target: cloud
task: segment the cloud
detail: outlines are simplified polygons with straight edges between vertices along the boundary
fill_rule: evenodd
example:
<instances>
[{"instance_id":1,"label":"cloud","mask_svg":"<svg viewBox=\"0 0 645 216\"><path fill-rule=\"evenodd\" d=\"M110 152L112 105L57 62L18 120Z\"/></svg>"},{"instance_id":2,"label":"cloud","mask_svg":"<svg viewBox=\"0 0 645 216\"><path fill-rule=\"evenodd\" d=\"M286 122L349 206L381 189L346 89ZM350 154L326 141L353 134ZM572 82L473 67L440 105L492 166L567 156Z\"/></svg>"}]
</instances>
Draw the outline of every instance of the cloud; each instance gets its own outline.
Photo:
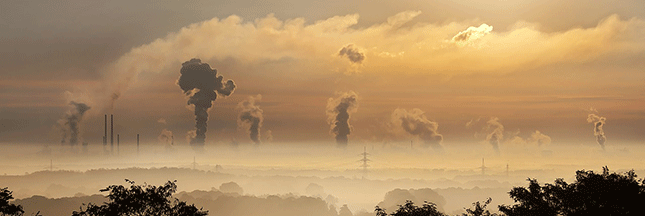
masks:
<instances>
[{"instance_id":1,"label":"cloud","mask_svg":"<svg viewBox=\"0 0 645 216\"><path fill-rule=\"evenodd\" d=\"M493 29L493 27L486 24L482 24L478 27L474 27L474 26L469 27L465 30L460 32L451 39L451 42L455 43L460 46L465 46L471 44L475 41L489 34Z\"/></svg>"},{"instance_id":2,"label":"cloud","mask_svg":"<svg viewBox=\"0 0 645 216\"><path fill-rule=\"evenodd\" d=\"M407 134L422 140L426 146L431 146L435 148L441 148L441 143L443 140L443 136L438 133L438 123L428 120L425 114L422 110L416 108L409 111L402 109L398 108L393 111L391 118L391 125L395 128L392 128L396 131L403 131Z\"/></svg>"},{"instance_id":3,"label":"cloud","mask_svg":"<svg viewBox=\"0 0 645 216\"><path fill-rule=\"evenodd\" d=\"M353 129L349 123L350 115L357 112L358 106L358 95L352 91L342 93L336 93L339 95L335 98L328 98L326 113L328 118L328 122L331 127L330 133L335 136L336 141L338 145L342 147L346 147L348 140L348 136Z\"/></svg>"},{"instance_id":4,"label":"cloud","mask_svg":"<svg viewBox=\"0 0 645 216\"><path fill-rule=\"evenodd\" d=\"M358 14L336 16L323 20L306 21L302 18L279 20L272 13L266 17L244 22L240 17L233 15L223 19L217 18L189 25L164 37L134 48L103 69L103 85L87 90L96 106L112 109L115 103L143 72L168 72L179 63L192 58L198 57L207 61L233 59L240 64L253 65L288 60L299 64L292 64L294 71L304 71L300 76L340 72L361 61L361 70L376 74L389 75L408 73L457 74L484 73L503 73L560 63L578 63L592 60L607 54L632 54L645 50L645 42L641 39L644 34L645 25L642 20L634 18L625 20L613 15L601 20L596 26L588 28L575 28L560 32L542 32L532 24L519 21L517 25L506 31L491 31L492 27L483 24L475 28L478 23L468 20L443 24L435 24L418 22L408 25L421 11L404 11L388 18L386 22L366 27L355 27L359 18ZM339 53L338 47L345 47L349 44L366 49L359 55L350 49L342 54L350 59L353 64L336 57ZM470 43L475 41L487 44L474 49L467 46L459 47L458 43ZM404 55L394 58L383 53L398 53Z\"/></svg>"},{"instance_id":5,"label":"cloud","mask_svg":"<svg viewBox=\"0 0 645 216\"><path fill-rule=\"evenodd\" d=\"M351 62L357 64L361 64L365 58L365 54L358 49L354 44L349 44L344 47L338 52L338 55L342 57L344 56L348 58Z\"/></svg>"}]
</instances>

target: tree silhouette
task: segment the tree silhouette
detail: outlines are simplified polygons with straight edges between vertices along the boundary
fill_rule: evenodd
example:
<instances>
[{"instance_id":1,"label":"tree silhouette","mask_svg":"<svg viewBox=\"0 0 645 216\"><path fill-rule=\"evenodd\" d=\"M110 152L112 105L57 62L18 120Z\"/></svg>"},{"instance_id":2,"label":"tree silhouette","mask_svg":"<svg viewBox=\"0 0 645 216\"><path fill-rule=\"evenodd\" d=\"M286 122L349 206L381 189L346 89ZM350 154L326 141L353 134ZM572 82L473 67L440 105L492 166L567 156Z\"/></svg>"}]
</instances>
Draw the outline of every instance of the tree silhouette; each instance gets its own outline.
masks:
<instances>
[{"instance_id":1,"label":"tree silhouette","mask_svg":"<svg viewBox=\"0 0 645 216\"><path fill-rule=\"evenodd\" d=\"M447 215L438 211L435 204L426 202L420 207L419 206L415 206L413 202L408 199L404 205L399 205L399 209L389 215L394 216L445 216ZM388 215L386 211L378 206L377 205L375 211L377 216L386 216Z\"/></svg>"},{"instance_id":2,"label":"tree silhouette","mask_svg":"<svg viewBox=\"0 0 645 216\"><path fill-rule=\"evenodd\" d=\"M582 170L576 172L576 181L571 184L566 183L563 179L556 179L554 184L546 184L542 186L534 179L528 179L529 183L528 188L516 187L509 192L510 196L514 201L519 203L511 206L505 205L499 206L499 210L509 216L522 215L542 215L546 216L553 215L575 216L576 215L645 215L645 210L642 206L645 201L645 181L636 179L636 175L633 170L627 172L623 175L615 173L610 174L607 167L603 167L603 174L597 174L592 171L586 171Z\"/></svg>"},{"instance_id":3,"label":"tree silhouette","mask_svg":"<svg viewBox=\"0 0 645 216\"><path fill-rule=\"evenodd\" d=\"M172 197L172 194L176 192L176 181L169 181L161 186L139 185L135 185L135 181L125 180L131 184L129 188L119 185L112 185L100 190L102 192L109 191L108 199L110 200L102 205L88 204L85 210L81 207L80 211L74 211L72 216L101 216L105 215L124 216L179 216L200 216L207 215L208 212L197 208L193 205L188 205L184 202Z\"/></svg>"},{"instance_id":4,"label":"tree silhouette","mask_svg":"<svg viewBox=\"0 0 645 216\"><path fill-rule=\"evenodd\" d=\"M486 209L492 200L491 198L488 198L485 202L481 203L478 201L474 203L473 204L473 209L466 209L466 213L462 214L462 216L499 216L496 214L491 214L489 210Z\"/></svg>"},{"instance_id":5,"label":"tree silhouette","mask_svg":"<svg viewBox=\"0 0 645 216\"><path fill-rule=\"evenodd\" d=\"M0 188L0 214L4 216L5 215L9 216L18 215L23 215L24 211L22 207L22 206L19 205L9 204L9 200L13 199L12 193L13 192L8 190L8 188L4 187L6 188Z\"/></svg>"}]
</instances>

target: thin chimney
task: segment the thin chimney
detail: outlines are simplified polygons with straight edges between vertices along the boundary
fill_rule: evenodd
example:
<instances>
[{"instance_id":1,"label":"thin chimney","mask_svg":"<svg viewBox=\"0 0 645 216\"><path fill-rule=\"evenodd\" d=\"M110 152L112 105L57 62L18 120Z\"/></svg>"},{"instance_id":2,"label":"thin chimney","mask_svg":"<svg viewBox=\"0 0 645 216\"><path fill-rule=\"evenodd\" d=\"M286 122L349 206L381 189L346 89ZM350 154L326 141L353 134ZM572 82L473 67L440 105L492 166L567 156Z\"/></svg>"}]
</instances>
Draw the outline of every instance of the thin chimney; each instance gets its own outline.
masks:
<instances>
[{"instance_id":1,"label":"thin chimney","mask_svg":"<svg viewBox=\"0 0 645 216\"><path fill-rule=\"evenodd\" d=\"M139 134L137 134L137 155L139 155Z\"/></svg>"},{"instance_id":2,"label":"thin chimney","mask_svg":"<svg viewBox=\"0 0 645 216\"><path fill-rule=\"evenodd\" d=\"M105 120L104 123L104 130L103 143L104 149L107 144L107 114L105 114L104 119Z\"/></svg>"},{"instance_id":3,"label":"thin chimney","mask_svg":"<svg viewBox=\"0 0 645 216\"><path fill-rule=\"evenodd\" d=\"M112 153L113 153L114 141L113 143L114 139L113 141L114 136L113 131L114 133L113 128L113 116L111 113L111 121L110 136L111 152Z\"/></svg>"},{"instance_id":4,"label":"thin chimney","mask_svg":"<svg viewBox=\"0 0 645 216\"><path fill-rule=\"evenodd\" d=\"M120 152L120 137L118 133L117 135L117 154L121 153Z\"/></svg>"}]
</instances>

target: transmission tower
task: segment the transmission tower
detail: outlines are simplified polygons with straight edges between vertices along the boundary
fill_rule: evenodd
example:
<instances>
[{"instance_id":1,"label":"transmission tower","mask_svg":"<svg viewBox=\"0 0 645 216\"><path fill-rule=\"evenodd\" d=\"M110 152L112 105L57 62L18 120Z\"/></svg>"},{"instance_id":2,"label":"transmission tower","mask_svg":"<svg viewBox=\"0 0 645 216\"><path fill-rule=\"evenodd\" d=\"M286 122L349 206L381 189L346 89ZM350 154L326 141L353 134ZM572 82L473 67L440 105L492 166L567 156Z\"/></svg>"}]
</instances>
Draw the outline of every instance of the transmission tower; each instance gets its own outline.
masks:
<instances>
[{"instance_id":1,"label":"transmission tower","mask_svg":"<svg viewBox=\"0 0 645 216\"><path fill-rule=\"evenodd\" d=\"M363 170L363 178L364 180L367 175L368 169L369 166L368 163L370 161L372 161L366 157L370 154L366 152L366 147L364 147L364 151L361 155L364 157L360 160L358 161L362 162L361 168L362 166Z\"/></svg>"}]
</instances>

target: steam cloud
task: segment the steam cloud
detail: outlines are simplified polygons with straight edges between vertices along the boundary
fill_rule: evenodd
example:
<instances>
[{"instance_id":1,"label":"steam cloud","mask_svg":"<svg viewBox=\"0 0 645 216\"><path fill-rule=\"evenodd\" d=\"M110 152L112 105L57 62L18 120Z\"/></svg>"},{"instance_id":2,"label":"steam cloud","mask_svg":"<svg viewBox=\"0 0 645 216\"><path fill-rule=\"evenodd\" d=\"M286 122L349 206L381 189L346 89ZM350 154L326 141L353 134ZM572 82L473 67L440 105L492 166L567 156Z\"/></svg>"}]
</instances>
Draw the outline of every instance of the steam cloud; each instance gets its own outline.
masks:
<instances>
[{"instance_id":1,"label":"steam cloud","mask_svg":"<svg viewBox=\"0 0 645 216\"><path fill-rule=\"evenodd\" d=\"M499 153L499 145L503 139L504 126L500 123L498 118L496 117L492 117L487 121L486 130L488 133L486 137L486 141L491 144L494 150L498 153Z\"/></svg>"},{"instance_id":2,"label":"steam cloud","mask_svg":"<svg viewBox=\"0 0 645 216\"><path fill-rule=\"evenodd\" d=\"M355 113L358 108L358 96L355 92L351 91L344 93L340 94L337 98L329 98L328 100L326 113L328 118L328 122L331 126L331 132L335 137L337 144L342 147L346 147L348 142L348 136L351 132L352 128L350 124L349 125L350 114Z\"/></svg>"},{"instance_id":3,"label":"steam cloud","mask_svg":"<svg viewBox=\"0 0 645 216\"><path fill-rule=\"evenodd\" d=\"M428 120L423 111L416 108L409 111L402 109L396 108L393 113L392 112L391 121L394 126L402 129L410 135L415 136L424 141L427 146L431 146L435 148L441 149L441 143L443 139L443 136L437 132L438 128L438 123Z\"/></svg>"},{"instance_id":4,"label":"steam cloud","mask_svg":"<svg viewBox=\"0 0 645 216\"><path fill-rule=\"evenodd\" d=\"M258 94L256 97L250 97L246 100L239 103L237 107L239 111L238 119L237 121L238 127L247 127L249 132L250 137L253 142L257 144L261 144L260 135L260 131L262 126L263 120L263 111L260 107L255 104L255 102L261 100L261 95Z\"/></svg>"},{"instance_id":5,"label":"steam cloud","mask_svg":"<svg viewBox=\"0 0 645 216\"><path fill-rule=\"evenodd\" d=\"M361 64L365 57L364 53L363 53L353 44L348 44L339 51L338 55L342 57L345 56L353 63L357 64Z\"/></svg>"},{"instance_id":6,"label":"steam cloud","mask_svg":"<svg viewBox=\"0 0 645 216\"><path fill-rule=\"evenodd\" d=\"M588 123L593 123L594 125L594 135L596 138L597 143L601 146L603 150L605 149L605 145L606 138L604 132L603 127L605 123L606 119L605 117L601 117L594 114L589 114L587 119Z\"/></svg>"},{"instance_id":7,"label":"steam cloud","mask_svg":"<svg viewBox=\"0 0 645 216\"><path fill-rule=\"evenodd\" d=\"M61 144L68 143L72 146L75 146L81 138L79 129L82 118L86 111L88 111L91 107L83 103L78 103L71 101L69 105L71 106L64 117L58 121L61 131L62 137Z\"/></svg>"},{"instance_id":8,"label":"steam cloud","mask_svg":"<svg viewBox=\"0 0 645 216\"><path fill-rule=\"evenodd\" d=\"M205 140L205 134L207 130L208 109L212 107L212 102L216 99L218 95L223 96L228 96L232 94L236 87L232 79L222 83L223 77L218 75L216 70L211 68L209 64L200 62L202 60L194 58L189 61L184 62L180 71L181 74L177 82L177 83L186 95L190 96L187 104L195 106L194 112L196 117L195 136L190 139L190 144L194 147L203 147Z\"/></svg>"}]
</instances>

